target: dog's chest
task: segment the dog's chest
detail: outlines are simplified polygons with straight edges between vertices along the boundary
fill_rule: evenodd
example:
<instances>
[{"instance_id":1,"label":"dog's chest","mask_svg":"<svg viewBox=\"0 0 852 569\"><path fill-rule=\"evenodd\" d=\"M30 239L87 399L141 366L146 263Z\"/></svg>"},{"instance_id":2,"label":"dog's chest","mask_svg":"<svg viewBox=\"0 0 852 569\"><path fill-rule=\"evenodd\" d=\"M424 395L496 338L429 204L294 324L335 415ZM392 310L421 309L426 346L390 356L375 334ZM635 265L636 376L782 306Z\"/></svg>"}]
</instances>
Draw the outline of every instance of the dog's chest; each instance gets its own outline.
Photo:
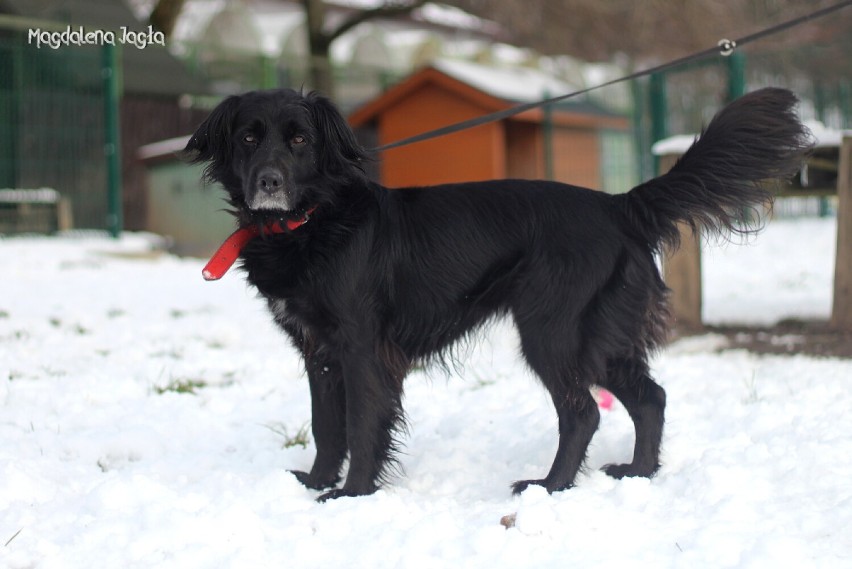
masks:
<instances>
[{"instance_id":1,"label":"dog's chest","mask_svg":"<svg viewBox=\"0 0 852 569\"><path fill-rule=\"evenodd\" d=\"M302 329L303 323L294 310L294 306L292 302L288 303L287 299L279 298L267 298L268 308L276 324L285 329L291 328Z\"/></svg>"},{"instance_id":2,"label":"dog's chest","mask_svg":"<svg viewBox=\"0 0 852 569\"><path fill-rule=\"evenodd\" d=\"M306 270L308 266L308 260L302 247L293 239L288 236L276 236L268 238L252 240L243 250L241 254L243 268L246 273L248 282L255 287L267 298L276 298L289 297L306 284L304 280Z\"/></svg>"},{"instance_id":3,"label":"dog's chest","mask_svg":"<svg viewBox=\"0 0 852 569\"><path fill-rule=\"evenodd\" d=\"M322 312L310 303L305 303L304 299L293 298L267 297L268 308L276 324L289 333L296 333L303 336L316 336L318 331L328 329L328 323L323 321L319 316Z\"/></svg>"}]
</instances>

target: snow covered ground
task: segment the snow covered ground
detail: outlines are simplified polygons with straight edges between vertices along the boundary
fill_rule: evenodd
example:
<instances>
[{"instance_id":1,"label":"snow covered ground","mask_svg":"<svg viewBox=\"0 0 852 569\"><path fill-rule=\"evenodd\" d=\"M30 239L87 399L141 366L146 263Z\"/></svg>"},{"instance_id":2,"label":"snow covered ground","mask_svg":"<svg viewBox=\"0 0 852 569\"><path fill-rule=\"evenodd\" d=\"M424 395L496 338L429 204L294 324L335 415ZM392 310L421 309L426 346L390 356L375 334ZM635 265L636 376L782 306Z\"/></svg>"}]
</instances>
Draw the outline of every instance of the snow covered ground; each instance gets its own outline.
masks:
<instances>
[{"instance_id":1,"label":"snow covered ground","mask_svg":"<svg viewBox=\"0 0 852 569\"><path fill-rule=\"evenodd\" d=\"M411 431L402 461L405 473L376 495L321 504L285 470L310 468L314 450L296 444L310 417L307 385L297 358L235 271L216 284L201 281L202 261L149 253L149 237L130 234L117 241L92 237L0 239L0 566L14 568L162 567L171 568L315 568L758 567L852 567L852 394L852 361L716 350L724 339L708 335L677 342L654 360L653 368L669 396L663 467L655 479L612 480L597 470L608 462L630 460L632 428L621 406L605 412L577 488L550 496L533 486L520 497L511 497L508 482L545 474L556 445L555 415L545 393L516 358L516 339L509 325L499 325L472 351L462 374L416 372L408 379L406 399ZM830 308L835 227L832 220L775 221L750 247L725 246L705 255L706 318L713 322L770 322L787 316L826 317ZM514 513L515 526L507 530L499 520Z\"/></svg>"}]
</instances>

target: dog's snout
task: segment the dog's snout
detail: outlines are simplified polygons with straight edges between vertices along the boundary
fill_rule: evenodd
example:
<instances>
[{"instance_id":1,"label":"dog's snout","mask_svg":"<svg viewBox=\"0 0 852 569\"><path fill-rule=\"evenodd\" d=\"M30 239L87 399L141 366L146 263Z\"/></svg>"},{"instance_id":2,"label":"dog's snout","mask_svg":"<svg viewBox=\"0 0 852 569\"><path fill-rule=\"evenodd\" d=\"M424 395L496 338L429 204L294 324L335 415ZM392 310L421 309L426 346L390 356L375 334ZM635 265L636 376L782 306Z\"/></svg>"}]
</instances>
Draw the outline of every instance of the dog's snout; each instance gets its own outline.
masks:
<instances>
[{"instance_id":1,"label":"dog's snout","mask_svg":"<svg viewBox=\"0 0 852 569\"><path fill-rule=\"evenodd\" d=\"M291 210L292 189L285 178L285 172L282 168L272 165L264 165L258 169L254 175L253 184L249 183L245 189L246 202L250 209L257 210L265 209L270 210Z\"/></svg>"},{"instance_id":2,"label":"dog's snout","mask_svg":"<svg viewBox=\"0 0 852 569\"><path fill-rule=\"evenodd\" d=\"M284 183L284 179L282 174L279 170L271 168L266 168L259 173L257 180L257 190L262 191L269 194L273 194L283 189Z\"/></svg>"}]
</instances>

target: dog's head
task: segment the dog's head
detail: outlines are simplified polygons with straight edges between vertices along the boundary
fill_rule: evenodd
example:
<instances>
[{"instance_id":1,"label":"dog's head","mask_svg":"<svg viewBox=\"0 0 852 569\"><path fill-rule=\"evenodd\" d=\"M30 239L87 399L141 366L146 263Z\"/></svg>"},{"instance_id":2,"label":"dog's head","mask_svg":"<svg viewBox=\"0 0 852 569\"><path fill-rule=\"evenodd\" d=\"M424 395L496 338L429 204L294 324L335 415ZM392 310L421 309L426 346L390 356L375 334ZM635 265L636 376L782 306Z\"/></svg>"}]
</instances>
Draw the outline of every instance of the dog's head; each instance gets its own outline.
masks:
<instances>
[{"instance_id":1,"label":"dog's head","mask_svg":"<svg viewBox=\"0 0 852 569\"><path fill-rule=\"evenodd\" d=\"M363 176L361 163L366 157L345 120L329 100L315 93L304 95L288 89L249 92L243 95L229 97L216 107L193 135L184 150L184 156L196 163L206 163L205 178L222 184L230 195L230 202L245 214L259 217L305 211L309 208L331 202L338 188Z\"/></svg>"}]
</instances>

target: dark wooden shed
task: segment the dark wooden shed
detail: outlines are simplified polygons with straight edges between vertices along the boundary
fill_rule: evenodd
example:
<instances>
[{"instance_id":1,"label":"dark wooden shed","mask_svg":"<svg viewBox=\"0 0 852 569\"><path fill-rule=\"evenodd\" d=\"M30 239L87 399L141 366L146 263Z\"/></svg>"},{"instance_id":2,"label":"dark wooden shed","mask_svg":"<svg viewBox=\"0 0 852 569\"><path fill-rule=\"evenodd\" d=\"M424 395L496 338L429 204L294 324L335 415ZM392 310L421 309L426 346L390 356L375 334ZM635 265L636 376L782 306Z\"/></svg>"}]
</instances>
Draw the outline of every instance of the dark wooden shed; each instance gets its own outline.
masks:
<instances>
[{"instance_id":1,"label":"dark wooden shed","mask_svg":"<svg viewBox=\"0 0 852 569\"><path fill-rule=\"evenodd\" d=\"M506 119L443 137L387 151L380 157L379 178L386 186L395 187L504 178L552 179L594 188L602 188L602 138L607 132L627 136L630 120L587 102L557 105L550 113L537 108ZM523 85L525 74L541 72L524 69L508 71L460 62L445 62L416 72L349 115L349 122L363 137L381 145L457 122L509 108L519 103L543 98L548 93L537 91L533 81ZM552 151L552 165L547 166L546 149L548 135ZM551 90L550 95L563 94Z\"/></svg>"}]
</instances>

